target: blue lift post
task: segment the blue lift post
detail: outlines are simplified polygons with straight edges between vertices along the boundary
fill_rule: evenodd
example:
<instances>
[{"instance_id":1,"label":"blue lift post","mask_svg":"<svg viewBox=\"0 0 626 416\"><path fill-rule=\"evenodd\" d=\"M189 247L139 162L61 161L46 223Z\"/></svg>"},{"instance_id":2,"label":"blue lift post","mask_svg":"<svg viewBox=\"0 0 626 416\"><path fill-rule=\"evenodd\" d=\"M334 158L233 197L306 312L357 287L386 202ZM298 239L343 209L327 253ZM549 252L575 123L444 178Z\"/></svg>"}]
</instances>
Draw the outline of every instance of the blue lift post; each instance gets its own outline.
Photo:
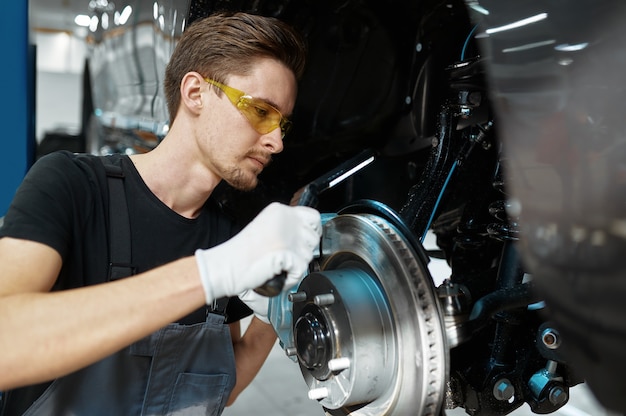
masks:
<instances>
[{"instance_id":1,"label":"blue lift post","mask_svg":"<svg viewBox=\"0 0 626 416\"><path fill-rule=\"evenodd\" d=\"M4 216L13 197L26 172L34 162L35 143L35 47L30 44L29 35L28 1L9 1L3 3L3 13L0 13L0 50L3 56L2 87L4 106L4 111L2 135L2 150L0 154L0 217Z\"/></svg>"}]
</instances>

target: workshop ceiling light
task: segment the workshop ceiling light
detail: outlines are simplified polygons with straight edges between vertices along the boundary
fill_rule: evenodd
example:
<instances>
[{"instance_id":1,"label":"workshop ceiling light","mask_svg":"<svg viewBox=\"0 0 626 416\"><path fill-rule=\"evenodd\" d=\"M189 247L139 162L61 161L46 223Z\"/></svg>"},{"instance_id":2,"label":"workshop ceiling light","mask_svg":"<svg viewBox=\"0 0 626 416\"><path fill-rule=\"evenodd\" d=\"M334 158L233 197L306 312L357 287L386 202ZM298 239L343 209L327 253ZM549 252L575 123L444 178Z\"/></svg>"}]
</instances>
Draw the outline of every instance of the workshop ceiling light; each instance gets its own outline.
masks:
<instances>
[{"instance_id":1,"label":"workshop ceiling light","mask_svg":"<svg viewBox=\"0 0 626 416\"><path fill-rule=\"evenodd\" d=\"M87 27L90 25L91 21L91 17L87 15L83 14L80 14L75 17L74 21L76 25L83 27Z\"/></svg>"}]
</instances>

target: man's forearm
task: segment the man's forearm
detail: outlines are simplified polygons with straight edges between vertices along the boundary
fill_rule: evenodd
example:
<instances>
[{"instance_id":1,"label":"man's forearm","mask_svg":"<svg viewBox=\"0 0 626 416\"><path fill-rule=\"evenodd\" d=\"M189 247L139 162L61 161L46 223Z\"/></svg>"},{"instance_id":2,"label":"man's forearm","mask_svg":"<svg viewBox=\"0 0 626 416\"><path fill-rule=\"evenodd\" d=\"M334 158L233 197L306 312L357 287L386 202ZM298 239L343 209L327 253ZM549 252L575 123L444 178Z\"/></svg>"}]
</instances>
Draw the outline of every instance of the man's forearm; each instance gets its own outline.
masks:
<instances>
[{"instance_id":1,"label":"man's forearm","mask_svg":"<svg viewBox=\"0 0 626 416\"><path fill-rule=\"evenodd\" d=\"M189 257L129 279L72 290L49 293L17 293L0 296L0 350L2 354L0 361L0 389L8 389L49 380L69 373L97 361L190 312L204 303L204 295L195 270L195 261Z\"/></svg>"}]
</instances>

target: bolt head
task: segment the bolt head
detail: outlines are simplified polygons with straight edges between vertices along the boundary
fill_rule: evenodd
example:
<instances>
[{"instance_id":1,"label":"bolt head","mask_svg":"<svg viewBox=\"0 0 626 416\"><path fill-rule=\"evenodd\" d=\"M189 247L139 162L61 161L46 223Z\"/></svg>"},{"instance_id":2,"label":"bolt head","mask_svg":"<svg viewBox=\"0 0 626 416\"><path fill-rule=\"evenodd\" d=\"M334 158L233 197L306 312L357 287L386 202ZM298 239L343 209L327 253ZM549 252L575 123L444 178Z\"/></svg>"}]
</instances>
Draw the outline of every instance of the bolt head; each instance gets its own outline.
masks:
<instances>
[{"instance_id":1,"label":"bolt head","mask_svg":"<svg viewBox=\"0 0 626 416\"><path fill-rule=\"evenodd\" d=\"M555 406L559 406L564 404L568 399L568 395L566 391L561 387L560 386L556 386L551 389L549 393L548 398L551 404Z\"/></svg>"},{"instance_id":2,"label":"bolt head","mask_svg":"<svg viewBox=\"0 0 626 416\"><path fill-rule=\"evenodd\" d=\"M515 388L508 379L501 379L494 384L493 394L496 399L500 401L508 401L514 396L515 392Z\"/></svg>"}]
</instances>

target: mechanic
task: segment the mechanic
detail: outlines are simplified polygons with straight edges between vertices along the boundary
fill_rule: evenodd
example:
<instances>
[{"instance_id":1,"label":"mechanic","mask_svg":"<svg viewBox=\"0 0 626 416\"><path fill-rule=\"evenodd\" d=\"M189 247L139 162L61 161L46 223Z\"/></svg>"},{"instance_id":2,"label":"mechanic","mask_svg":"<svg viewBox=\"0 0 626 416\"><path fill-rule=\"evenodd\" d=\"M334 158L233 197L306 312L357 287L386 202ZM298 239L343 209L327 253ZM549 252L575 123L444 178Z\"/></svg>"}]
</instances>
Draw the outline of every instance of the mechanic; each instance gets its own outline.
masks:
<instances>
[{"instance_id":1,"label":"mechanic","mask_svg":"<svg viewBox=\"0 0 626 416\"><path fill-rule=\"evenodd\" d=\"M155 149L144 154L99 156L59 151L40 158L28 172L8 210L0 234L0 390L4 391L2 414L57 415L218 414L252 381L277 339L267 317L268 299L252 291L274 276L286 271L285 289L295 284L306 270L321 235L320 214L312 208L270 203L243 229L215 199L214 190L222 180L238 190L254 189L261 171L283 147L282 139L287 130L305 60L305 45L296 31L277 19L241 13L218 13L194 22L184 31L165 70L164 89L171 120L169 132ZM254 316L243 336L238 321L253 312Z\"/></svg>"}]
</instances>

